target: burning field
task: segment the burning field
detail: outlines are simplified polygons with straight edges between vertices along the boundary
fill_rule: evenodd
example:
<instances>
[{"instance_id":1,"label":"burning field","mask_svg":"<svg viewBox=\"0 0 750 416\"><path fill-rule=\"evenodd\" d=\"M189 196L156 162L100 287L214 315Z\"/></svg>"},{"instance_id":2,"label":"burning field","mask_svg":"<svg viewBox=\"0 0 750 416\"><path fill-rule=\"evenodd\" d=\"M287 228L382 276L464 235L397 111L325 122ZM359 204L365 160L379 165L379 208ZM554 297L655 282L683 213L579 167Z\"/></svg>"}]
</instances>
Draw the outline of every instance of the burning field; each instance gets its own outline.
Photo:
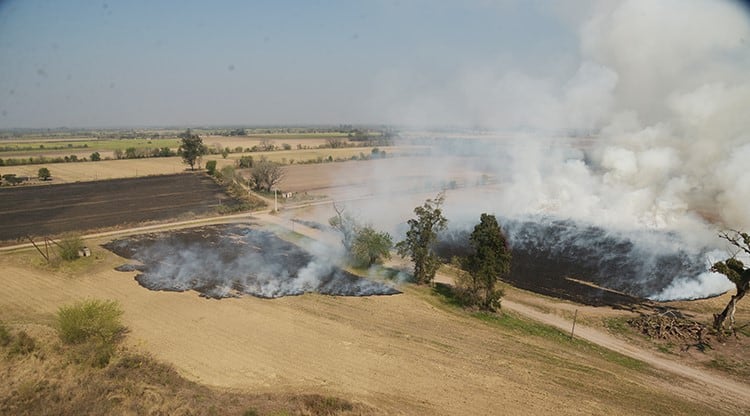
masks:
<instances>
[{"instance_id":1,"label":"burning field","mask_svg":"<svg viewBox=\"0 0 750 416\"><path fill-rule=\"evenodd\" d=\"M513 253L513 263L507 281L517 287L548 295L596 306L628 307L648 299L659 300L693 299L718 295L728 290L723 281L708 271L712 251L707 248L696 248L686 244L677 233L654 230L618 231L575 221L541 217L529 217L522 219L505 219L501 221ZM442 235L437 247L438 253L445 259L468 254L470 229L458 226Z\"/></svg>"},{"instance_id":2,"label":"burning field","mask_svg":"<svg viewBox=\"0 0 750 416\"><path fill-rule=\"evenodd\" d=\"M135 261L117 268L122 271L140 271L135 278L141 286L152 290L179 291L195 290L203 297L216 299L249 295L264 298L276 298L314 292L327 295L350 296L393 295L401 292L388 285L358 277L337 267L333 256L315 255L278 237L271 232L245 225L232 224L208 226L158 233L145 234L116 240L103 246L120 256Z\"/></svg>"}]
</instances>

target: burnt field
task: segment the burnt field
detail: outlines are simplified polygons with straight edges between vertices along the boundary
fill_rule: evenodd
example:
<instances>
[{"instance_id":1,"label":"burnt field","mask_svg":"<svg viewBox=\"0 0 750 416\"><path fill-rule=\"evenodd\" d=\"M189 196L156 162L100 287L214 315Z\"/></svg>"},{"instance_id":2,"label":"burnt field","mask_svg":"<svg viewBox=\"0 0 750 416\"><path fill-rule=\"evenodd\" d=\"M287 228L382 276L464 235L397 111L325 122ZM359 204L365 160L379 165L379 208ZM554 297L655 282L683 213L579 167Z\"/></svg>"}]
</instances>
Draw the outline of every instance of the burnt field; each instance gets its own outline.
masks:
<instances>
[{"instance_id":1,"label":"burnt field","mask_svg":"<svg viewBox=\"0 0 750 416\"><path fill-rule=\"evenodd\" d=\"M168 175L55 185L4 188L0 189L0 241L18 241L27 235L36 236L58 235L65 232L90 230L125 225L130 225L148 221L162 221L190 213L200 215L215 212L220 199L224 205L239 203L226 195L220 186L203 174L177 174Z\"/></svg>"},{"instance_id":2,"label":"burnt field","mask_svg":"<svg viewBox=\"0 0 750 416\"><path fill-rule=\"evenodd\" d=\"M679 282L698 282L707 271L706 250L696 250L685 247L678 235L666 232L645 230L625 232L606 229L588 224L577 223L573 221L545 218L529 218L525 219L503 219L502 223L513 257L510 274L503 279L514 286L542 294L594 306L608 306L628 309L652 299L658 300L665 291ZM444 260L457 256L465 256L470 253L469 230L458 228L442 234L435 249Z\"/></svg>"},{"instance_id":3,"label":"burnt field","mask_svg":"<svg viewBox=\"0 0 750 416\"><path fill-rule=\"evenodd\" d=\"M245 225L213 225L165 232L144 234L116 240L103 246L119 256L138 262L125 264L116 269L122 271L141 271L135 278L141 286L151 290L180 292L194 290L204 297L216 299L249 295L264 298L273 298L298 295L310 292L340 296L393 295L401 292L388 285L358 277L335 266L335 259L321 255L331 250L321 249L317 256L293 244L281 239L271 232Z\"/></svg>"}]
</instances>

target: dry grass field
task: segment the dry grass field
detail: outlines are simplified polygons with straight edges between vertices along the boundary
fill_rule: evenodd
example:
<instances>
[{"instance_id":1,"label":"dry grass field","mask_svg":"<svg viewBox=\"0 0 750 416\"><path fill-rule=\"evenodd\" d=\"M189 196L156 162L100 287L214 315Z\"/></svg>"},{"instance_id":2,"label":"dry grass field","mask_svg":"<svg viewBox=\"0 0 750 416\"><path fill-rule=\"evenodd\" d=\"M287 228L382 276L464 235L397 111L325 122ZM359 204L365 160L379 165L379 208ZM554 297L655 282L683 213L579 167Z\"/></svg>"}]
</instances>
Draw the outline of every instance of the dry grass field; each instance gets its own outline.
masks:
<instances>
[{"instance_id":1,"label":"dry grass field","mask_svg":"<svg viewBox=\"0 0 750 416\"><path fill-rule=\"evenodd\" d=\"M92 162L59 163L39 165L0 166L0 176L9 173L35 178L39 168L43 166L48 168L52 175L52 183L61 183L123 178L154 175L173 174L185 171L187 167L178 156L177 157L155 158L108 160ZM326 159L330 156L335 159L348 159L361 154L370 155L372 147L358 147L356 148L324 149L312 149L265 152L239 153L232 153L225 159L218 155L207 155L202 158L202 166L209 160L216 160L219 167L235 163L242 156L252 156L255 160L265 156L270 160L282 163L289 163L320 159ZM384 148L389 154L394 155L416 152L419 148L405 146Z\"/></svg>"},{"instance_id":2,"label":"dry grass field","mask_svg":"<svg viewBox=\"0 0 750 416\"><path fill-rule=\"evenodd\" d=\"M89 298L118 300L125 310L124 321L129 329L125 342L128 349L150 352L156 359L175 366L180 376L225 391L283 395L315 394L344 398L380 414L610 414L614 415L713 414L742 414L741 409L729 402L716 408L716 399L687 395L691 383L658 372L641 363L581 341L570 341L563 333L509 314L502 319L475 317L450 307L426 288L405 286L403 295L380 297L336 297L309 295L268 300L246 297L216 301L198 297L194 292L174 293L149 291L138 285L131 274L112 270L123 260L97 247L95 256L71 268L52 269L40 264L37 254L28 251L0 256L0 266L4 270L0 320L12 326L35 325L49 326L56 309L75 300ZM44 378L43 373L26 372L9 375L0 395L12 394L24 385L34 385ZM7 367L11 361L0 361L0 366Z\"/></svg>"},{"instance_id":3,"label":"dry grass field","mask_svg":"<svg viewBox=\"0 0 750 416\"><path fill-rule=\"evenodd\" d=\"M133 278L137 273L113 270L126 261L99 246L108 239L87 240L95 255L69 264L47 265L33 249L0 252L3 289L0 293L0 321L15 333L25 329L40 345L35 353L20 357L9 353L0 358L0 374L6 381L0 388L0 413L43 414L35 409L54 409L60 414L76 414L82 411L50 402L50 397L69 397L87 413L218 414L308 415L315 414L405 414L472 415L477 414L740 415L750 413L747 402L729 397L714 384L703 384L698 377L683 377L578 338L509 310L499 315L480 314L458 308L439 290L402 283L399 296L337 297L312 294L266 300L249 296L217 300L199 297L196 292L158 292L145 289ZM382 193L372 175L399 185L411 200L431 196L430 188L452 180L474 181L483 177L480 167L470 172L438 163L430 174L414 158L405 158L289 166L281 188L344 198L375 196ZM715 344L717 352L735 348L735 354L719 355L665 348L623 329L622 322L633 314L602 307L583 306L509 288L507 302L569 322L574 312L583 325L612 333L634 355L659 357L691 366L691 373L747 385L746 361L741 360L744 343ZM54 315L59 307L81 299L113 299L122 305L127 330L117 359L103 369L82 369L71 364L54 333ZM185 169L178 157L69 164L60 167L107 167L113 177L136 169ZM256 216L254 221L289 228L293 217L321 222L332 215L330 205ZM666 304L704 321L727 299ZM121 368L131 354L154 357L142 364L142 380ZM384 201L361 200L351 209L383 211ZM83 172L70 172L55 180L87 180ZM382 215L395 220L409 214L389 207ZM313 239L336 242L337 237L308 230ZM103 407L84 407L104 396ZM292 157L283 151L268 153L269 157ZM742 309L737 318L746 323L750 315ZM234 162L229 159L216 158L220 166ZM401 207L387 193L379 196Z\"/></svg>"}]
</instances>

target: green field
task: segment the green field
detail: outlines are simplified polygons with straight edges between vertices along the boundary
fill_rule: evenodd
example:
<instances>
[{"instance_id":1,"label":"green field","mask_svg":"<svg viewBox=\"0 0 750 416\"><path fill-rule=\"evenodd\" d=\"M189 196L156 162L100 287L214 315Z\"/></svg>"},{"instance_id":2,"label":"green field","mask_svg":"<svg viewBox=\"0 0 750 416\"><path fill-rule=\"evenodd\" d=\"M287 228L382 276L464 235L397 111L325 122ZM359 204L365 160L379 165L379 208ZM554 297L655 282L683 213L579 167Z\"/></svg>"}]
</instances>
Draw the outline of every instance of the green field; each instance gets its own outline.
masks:
<instances>
[{"instance_id":1,"label":"green field","mask_svg":"<svg viewBox=\"0 0 750 416\"><path fill-rule=\"evenodd\" d=\"M131 147L140 148L158 148L167 147L174 148L178 147L180 143L180 139L107 139L103 140L89 139L88 140L52 141L16 141L0 142L0 154L8 156L12 156L16 153L42 153L52 151L74 150L89 149L92 151L105 151L124 150Z\"/></svg>"}]
</instances>

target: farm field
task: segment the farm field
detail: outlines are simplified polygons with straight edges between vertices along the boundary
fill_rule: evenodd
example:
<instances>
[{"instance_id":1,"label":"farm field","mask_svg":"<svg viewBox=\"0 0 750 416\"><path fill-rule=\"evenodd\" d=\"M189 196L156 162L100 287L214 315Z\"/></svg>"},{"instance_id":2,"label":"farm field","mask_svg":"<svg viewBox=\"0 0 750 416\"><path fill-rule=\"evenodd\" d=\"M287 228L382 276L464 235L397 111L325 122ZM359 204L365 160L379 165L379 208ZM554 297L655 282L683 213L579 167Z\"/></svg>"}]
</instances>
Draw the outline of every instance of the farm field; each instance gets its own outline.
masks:
<instances>
[{"instance_id":1,"label":"farm field","mask_svg":"<svg viewBox=\"0 0 750 416\"><path fill-rule=\"evenodd\" d=\"M5 290L0 295L0 320L14 327L33 328L45 333L57 308L78 299L115 299L123 306L128 332L124 342L127 349L144 352L174 368L182 377L214 390L289 397L307 394L344 398L367 410L360 414L608 414L619 415L706 414L744 414L743 405L719 399L713 386L705 397L695 393L705 388L693 379L683 378L578 339L571 341L565 333L507 311L500 315L484 315L458 310L431 288L400 283L397 296L343 297L314 294L267 299L252 297L205 299L192 290L180 293L148 290L135 279L136 272L117 272L114 268L128 261L100 247L111 240L101 238L87 241L95 255L70 269L44 265L34 249L0 254L0 267L4 272ZM26 186L0 189L0 212L6 220L0 235L18 234L33 225L50 233L73 229L96 228L212 212L222 192L204 175L197 173L44 186ZM382 221L395 225L407 218L414 205L452 183L447 209L465 198L464 193L490 190L503 184L478 163L412 156L358 161L288 166L281 189L327 196L336 200L355 199L346 206L353 214L378 212ZM557 301L508 287L508 302L522 302L534 310L554 311L561 320L579 309L581 322L602 329L604 319L624 319L626 312ZM282 210L280 215L256 214L251 225L293 226L293 218L323 223L333 214L331 206L317 202L308 208ZM135 169L185 169L179 157L64 164L60 167L108 167L114 177ZM38 383L33 373L13 377L1 395L10 395L26 383ZM705 320L725 299L683 303L680 310L691 311L698 305L712 305L699 313ZM277 160L294 155L311 155L313 150L264 153ZM168 396L153 392L148 395L148 402L169 403ZM234 163L233 155L226 159L209 155L202 160L217 160L219 167ZM23 206L2 194L16 192L25 197ZM320 232L318 242L338 241L337 236ZM340 155L364 149L320 149ZM437 280L444 283L452 281L443 274ZM63 178L74 178L73 172L62 172ZM252 242L254 251L264 245ZM642 342L638 348L654 348Z\"/></svg>"},{"instance_id":2,"label":"farm field","mask_svg":"<svg viewBox=\"0 0 750 416\"><path fill-rule=\"evenodd\" d=\"M63 183L83 181L90 181L156 175L173 174L184 172L187 168L180 157L161 157L157 158L106 160L95 162L53 163L38 165L0 166L0 175L12 173L33 178L37 176L38 169L43 166L48 168L52 175L52 183ZM205 161L216 160L219 167L236 163L243 156L251 156L255 159L266 156L269 160L281 163L303 162L303 161L332 158L347 159L354 157L359 157L360 153L370 155L373 147L363 147L359 148L315 149L243 153L232 153L225 159L220 155L207 155L203 157L201 166L205 166ZM397 156L421 151L423 147L402 146L382 148L392 156Z\"/></svg>"},{"instance_id":3,"label":"farm field","mask_svg":"<svg viewBox=\"0 0 750 416\"><path fill-rule=\"evenodd\" d=\"M115 149L124 151L128 148L139 148L158 149L166 147L176 151L182 141L174 136L179 133L174 132L171 138L95 139L90 137L70 138L48 137L37 137L33 136L22 139L10 139L0 140L0 158L5 159L9 158L50 157L75 155L79 158L88 157L94 152L99 152L102 157L113 157ZM229 147L233 152L236 147L251 148L264 142L268 142L280 148L286 143L296 150L298 146L306 148L316 148L326 145L331 138L347 141L347 135L343 133L275 133L271 134L250 134L243 136L201 135L205 145L212 148L224 148Z\"/></svg>"},{"instance_id":4,"label":"farm field","mask_svg":"<svg viewBox=\"0 0 750 416\"><path fill-rule=\"evenodd\" d=\"M18 240L29 234L33 236L55 235L69 231L93 229L177 218L186 215L202 215L215 212L221 198L224 204L233 202L214 181L202 174L179 174L160 176L33 187L5 187L0 190L0 216L4 219L0 223L0 240Z\"/></svg>"},{"instance_id":5,"label":"farm field","mask_svg":"<svg viewBox=\"0 0 750 416\"><path fill-rule=\"evenodd\" d=\"M403 295L372 297L334 297L312 294L271 300L248 297L212 300L199 297L195 292L156 292L143 288L133 278L134 272L118 272L112 269L124 260L94 245L95 257L72 272L55 272L37 264L35 252L0 255L5 284L0 296L1 320L11 324L24 321L47 322L58 307L78 299L92 298L115 299L123 305L128 333L126 340L128 348L149 351L156 358L173 365L183 377L215 388L274 394L315 393L340 397L377 409L376 414L541 414L684 415L742 414L730 400L716 408L685 392L697 388L695 384L656 371L643 364L578 341L570 342L566 336L511 314L495 324L449 308L425 288L404 287ZM36 376L29 374L26 381L34 382Z\"/></svg>"}]
</instances>

